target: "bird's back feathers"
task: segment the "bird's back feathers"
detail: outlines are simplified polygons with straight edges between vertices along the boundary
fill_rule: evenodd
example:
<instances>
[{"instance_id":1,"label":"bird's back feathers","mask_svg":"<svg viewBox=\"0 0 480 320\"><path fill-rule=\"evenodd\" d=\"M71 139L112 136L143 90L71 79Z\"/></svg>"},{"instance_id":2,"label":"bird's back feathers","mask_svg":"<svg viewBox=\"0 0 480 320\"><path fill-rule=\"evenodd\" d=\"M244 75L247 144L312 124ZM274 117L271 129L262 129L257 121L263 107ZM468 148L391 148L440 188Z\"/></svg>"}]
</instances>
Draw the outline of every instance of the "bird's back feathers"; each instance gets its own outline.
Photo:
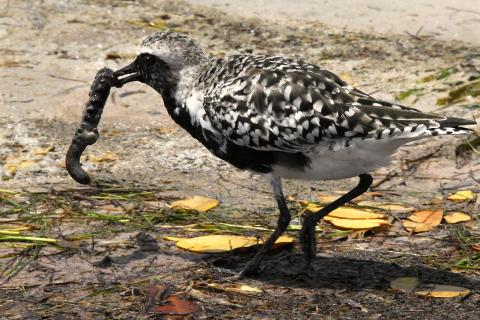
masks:
<instances>
[{"instance_id":1,"label":"bird's back feathers","mask_svg":"<svg viewBox=\"0 0 480 320\"><path fill-rule=\"evenodd\" d=\"M429 135L461 133L465 130L459 126L473 124L472 121L421 112L413 108L378 100L351 86L334 74L317 66L281 57L273 57L242 55L213 61L208 69L200 76L198 85L204 93L203 98L204 110L214 128L230 141L238 145L260 150L272 150L288 152L296 152L307 151L319 145L349 145L353 140L413 138Z\"/></svg>"}]
</instances>

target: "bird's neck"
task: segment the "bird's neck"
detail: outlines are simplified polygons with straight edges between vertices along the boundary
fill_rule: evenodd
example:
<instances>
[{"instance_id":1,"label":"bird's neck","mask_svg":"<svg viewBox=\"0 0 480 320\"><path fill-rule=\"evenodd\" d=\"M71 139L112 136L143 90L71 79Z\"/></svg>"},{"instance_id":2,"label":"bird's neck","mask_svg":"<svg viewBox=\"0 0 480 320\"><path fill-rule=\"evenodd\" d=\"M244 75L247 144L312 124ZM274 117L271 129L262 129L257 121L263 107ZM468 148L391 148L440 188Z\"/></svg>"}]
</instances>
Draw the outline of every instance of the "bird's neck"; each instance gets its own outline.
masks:
<instances>
[{"instance_id":1,"label":"bird's neck","mask_svg":"<svg viewBox=\"0 0 480 320\"><path fill-rule=\"evenodd\" d=\"M203 97L199 95L199 91L197 90L198 78L202 69L203 65L195 65L191 66L188 66L178 71L172 70L166 85L162 85L155 89L161 94L164 101L164 104L169 114L175 122L193 135L193 131L199 130L201 125L197 118L199 112L203 111Z\"/></svg>"}]
</instances>

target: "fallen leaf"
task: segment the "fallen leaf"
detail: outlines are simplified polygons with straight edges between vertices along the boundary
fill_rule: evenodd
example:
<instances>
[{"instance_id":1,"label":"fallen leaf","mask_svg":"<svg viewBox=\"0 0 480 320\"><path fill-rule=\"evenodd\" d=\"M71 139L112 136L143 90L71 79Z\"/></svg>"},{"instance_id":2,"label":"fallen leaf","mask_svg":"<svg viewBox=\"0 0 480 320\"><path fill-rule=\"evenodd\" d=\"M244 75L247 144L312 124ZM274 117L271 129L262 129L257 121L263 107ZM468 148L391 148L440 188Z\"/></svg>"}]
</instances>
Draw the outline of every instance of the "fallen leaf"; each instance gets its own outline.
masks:
<instances>
[{"instance_id":1,"label":"fallen leaf","mask_svg":"<svg viewBox=\"0 0 480 320\"><path fill-rule=\"evenodd\" d=\"M470 221L471 219L472 218L468 215L462 212L452 212L448 214L445 217L446 222L450 224L454 224L456 223Z\"/></svg>"},{"instance_id":2,"label":"fallen leaf","mask_svg":"<svg viewBox=\"0 0 480 320\"><path fill-rule=\"evenodd\" d=\"M98 156L93 155L89 155L88 158L89 161L97 163L106 162L110 162L117 161L119 158L119 156L114 153L110 152L106 152Z\"/></svg>"},{"instance_id":3,"label":"fallen leaf","mask_svg":"<svg viewBox=\"0 0 480 320\"><path fill-rule=\"evenodd\" d=\"M254 287L246 285L240 285L240 287L238 287L238 292L240 292L250 294L261 294L263 291L261 289Z\"/></svg>"},{"instance_id":4,"label":"fallen leaf","mask_svg":"<svg viewBox=\"0 0 480 320\"><path fill-rule=\"evenodd\" d=\"M391 212L399 213L403 213L410 212L415 210L415 208L403 204L393 203L379 203L371 201L361 201L357 203L357 204L361 206L365 206L377 208Z\"/></svg>"},{"instance_id":5,"label":"fallen leaf","mask_svg":"<svg viewBox=\"0 0 480 320\"><path fill-rule=\"evenodd\" d=\"M176 132L178 129L175 127L159 127L154 129L157 133L161 135L163 134L167 134Z\"/></svg>"},{"instance_id":6,"label":"fallen leaf","mask_svg":"<svg viewBox=\"0 0 480 320\"><path fill-rule=\"evenodd\" d=\"M170 203L170 208L178 208L194 210L205 212L214 208L219 205L219 200L206 197L202 196L194 196L194 197L176 201Z\"/></svg>"},{"instance_id":7,"label":"fallen leaf","mask_svg":"<svg viewBox=\"0 0 480 320\"><path fill-rule=\"evenodd\" d=\"M190 251L200 253L215 253L228 252L236 249L249 247L262 244L263 240L255 237L251 237L231 235L207 235L191 238L177 238L176 243L177 247ZM273 248L276 248L293 243L293 238L286 236L281 236L274 244Z\"/></svg>"},{"instance_id":8,"label":"fallen leaf","mask_svg":"<svg viewBox=\"0 0 480 320\"><path fill-rule=\"evenodd\" d=\"M345 219L384 219L385 215L372 212L368 210L348 207L340 207L328 214L327 217L333 217ZM317 203L308 202L305 208L308 211L315 213L323 209L323 206L316 204Z\"/></svg>"},{"instance_id":9,"label":"fallen leaf","mask_svg":"<svg viewBox=\"0 0 480 320\"><path fill-rule=\"evenodd\" d=\"M448 196L447 199L453 201L468 201L473 200L475 196L473 192L470 190L464 190L460 191L457 191L457 192L453 194Z\"/></svg>"},{"instance_id":10,"label":"fallen leaf","mask_svg":"<svg viewBox=\"0 0 480 320\"><path fill-rule=\"evenodd\" d=\"M176 293L178 294L173 294L168 297L165 301L163 301L161 305L152 306L149 310L149 312L154 313L166 315L186 315L194 313L200 308L197 304L186 299L182 293Z\"/></svg>"},{"instance_id":11,"label":"fallen leaf","mask_svg":"<svg viewBox=\"0 0 480 320\"><path fill-rule=\"evenodd\" d=\"M237 284L236 286L232 287L226 287L220 284L216 283L209 283L208 282L207 287L215 289L221 291L231 292L235 292L250 295L259 295L263 293L263 290L262 290L258 288L243 284Z\"/></svg>"},{"instance_id":12,"label":"fallen leaf","mask_svg":"<svg viewBox=\"0 0 480 320\"><path fill-rule=\"evenodd\" d=\"M150 287L147 292L146 295L147 302L146 303L146 307L148 313L152 307L157 305L161 303L168 294L169 289L167 285L158 281L155 281Z\"/></svg>"},{"instance_id":13,"label":"fallen leaf","mask_svg":"<svg viewBox=\"0 0 480 320\"><path fill-rule=\"evenodd\" d=\"M431 287L428 290L418 291L415 293L419 295L435 297L440 298L450 298L455 297L464 296L470 293L470 290L466 288L455 286L435 284L429 286Z\"/></svg>"},{"instance_id":14,"label":"fallen leaf","mask_svg":"<svg viewBox=\"0 0 480 320\"><path fill-rule=\"evenodd\" d=\"M472 250L474 250L480 252L480 244L474 244L470 246Z\"/></svg>"},{"instance_id":15,"label":"fallen leaf","mask_svg":"<svg viewBox=\"0 0 480 320\"><path fill-rule=\"evenodd\" d=\"M14 176L17 172L17 167L16 165L11 163L7 163L6 165L5 163L5 169L7 173L11 176Z\"/></svg>"},{"instance_id":16,"label":"fallen leaf","mask_svg":"<svg viewBox=\"0 0 480 320\"><path fill-rule=\"evenodd\" d=\"M198 300L202 302L210 304L212 302L216 304L235 307L240 307L240 305L234 304L224 299L212 296L198 290L192 288L192 289L188 290L188 293L191 298Z\"/></svg>"},{"instance_id":17,"label":"fallen leaf","mask_svg":"<svg viewBox=\"0 0 480 320\"><path fill-rule=\"evenodd\" d=\"M325 203L330 203L334 201L340 197L340 195L331 195L321 194L317 196L317 198L320 202Z\"/></svg>"},{"instance_id":18,"label":"fallen leaf","mask_svg":"<svg viewBox=\"0 0 480 320\"><path fill-rule=\"evenodd\" d=\"M415 212L407 218L408 220L403 220L403 226L407 231L416 233L429 231L436 227L437 225L441 223L443 217L443 213L441 209L440 210L434 211L427 210L423 211L419 211Z\"/></svg>"},{"instance_id":19,"label":"fallen leaf","mask_svg":"<svg viewBox=\"0 0 480 320\"><path fill-rule=\"evenodd\" d=\"M346 207L341 207L337 209L328 214L327 217L339 218L344 219L351 219L355 220L368 219L384 219L385 215L384 214L374 213L374 212L363 209L352 208Z\"/></svg>"},{"instance_id":20,"label":"fallen leaf","mask_svg":"<svg viewBox=\"0 0 480 320\"><path fill-rule=\"evenodd\" d=\"M390 282L390 286L392 289L407 292L412 292L415 290L419 283L418 279L414 277L402 277L394 279Z\"/></svg>"},{"instance_id":21,"label":"fallen leaf","mask_svg":"<svg viewBox=\"0 0 480 320\"><path fill-rule=\"evenodd\" d=\"M54 151L55 147L52 145L50 145L44 148L39 148L34 150L33 153L33 154L38 155L47 155L49 152Z\"/></svg>"},{"instance_id":22,"label":"fallen leaf","mask_svg":"<svg viewBox=\"0 0 480 320\"><path fill-rule=\"evenodd\" d=\"M388 221L381 219L346 219L331 217L327 215L324 220L329 222L333 225L339 228L346 229L372 229L390 225L389 224Z\"/></svg>"},{"instance_id":23,"label":"fallen leaf","mask_svg":"<svg viewBox=\"0 0 480 320\"><path fill-rule=\"evenodd\" d=\"M20 160L20 162L18 164L18 168L23 169L29 168L30 167L36 164L35 162L31 160L23 159L24 160Z\"/></svg>"}]
</instances>

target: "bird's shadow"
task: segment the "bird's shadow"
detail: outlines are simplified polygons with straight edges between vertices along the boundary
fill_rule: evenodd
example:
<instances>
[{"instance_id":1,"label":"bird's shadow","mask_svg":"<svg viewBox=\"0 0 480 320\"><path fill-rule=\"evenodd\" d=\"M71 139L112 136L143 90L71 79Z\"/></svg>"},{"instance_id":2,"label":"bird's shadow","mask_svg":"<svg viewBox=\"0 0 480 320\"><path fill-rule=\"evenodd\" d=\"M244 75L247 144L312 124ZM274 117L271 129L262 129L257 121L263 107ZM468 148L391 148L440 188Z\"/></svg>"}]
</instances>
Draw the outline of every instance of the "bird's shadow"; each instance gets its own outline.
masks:
<instances>
[{"instance_id":1,"label":"bird's shadow","mask_svg":"<svg viewBox=\"0 0 480 320\"><path fill-rule=\"evenodd\" d=\"M421 285L433 283L461 286L471 289L480 288L480 279L465 276L461 274L433 268L417 262L408 265L379 261L374 258L355 258L339 256L331 257L317 257L312 263L312 268L305 271L303 267L303 257L297 253L284 253L279 255L266 257L261 272L250 277L260 281L283 286L291 286L307 288L342 289L357 291L368 289L386 290L390 288L390 281L400 277L416 277ZM210 260L211 266L222 267L240 270L249 257L233 254Z\"/></svg>"},{"instance_id":2,"label":"bird's shadow","mask_svg":"<svg viewBox=\"0 0 480 320\"><path fill-rule=\"evenodd\" d=\"M342 289L357 291L367 289L388 290L391 281L400 277L416 277L421 284L435 283L462 286L471 289L480 288L480 279L466 276L461 274L433 268L422 264L416 259L403 259L401 263L397 263L384 261L372 254L367 257L348 257L342 256L318 257L312 261L312 267L307 270L303 270L303 256L291 248L288 250L276 250L264 258L260 272L249 276L257 280L283 286L291 286L309 288ZM208 254L201 256L189 253L173 254L189 260L206 262L214 271L219 269L234 271L239 271L253 256L256 252L233 252L221 255L215 254ZM156 239L145 233L141 233L136 236L138 249L127 255L115 256L108 256L96 263L98 267L109 267L112 263L123 264L157 255L159 247Z\"/></svg>"}]
</instances>

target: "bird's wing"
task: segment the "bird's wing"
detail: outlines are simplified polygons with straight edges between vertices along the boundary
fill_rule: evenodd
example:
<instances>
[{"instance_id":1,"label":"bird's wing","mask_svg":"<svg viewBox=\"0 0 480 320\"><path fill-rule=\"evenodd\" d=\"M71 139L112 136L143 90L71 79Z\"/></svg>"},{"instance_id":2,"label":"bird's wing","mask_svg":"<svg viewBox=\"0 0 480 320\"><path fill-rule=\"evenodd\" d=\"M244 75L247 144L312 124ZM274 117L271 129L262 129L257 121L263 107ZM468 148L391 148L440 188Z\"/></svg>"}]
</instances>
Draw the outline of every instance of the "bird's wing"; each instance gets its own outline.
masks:
<instances>
[{"instance_id":1,"label":"bird's wing","mask_svg":"<svg viewBox=\"0 0 480 320\"><path fill-rule=\"evenodd\" d=\"M232 142L239 145L261 150L279 150L289 152L305 151L322 142L355 137L372 137L383 138L386 134L397 135L405 129L410 132L417 126L423 125L427 128L438 128L447 117L423 113L415 109L378 100L350 86L333 73L310 64L281 60L284 62L270 67L263 67L258 64L224 81L217 80L204 97L204 108L213 126Z\"/></svg>"}]
</instances>

